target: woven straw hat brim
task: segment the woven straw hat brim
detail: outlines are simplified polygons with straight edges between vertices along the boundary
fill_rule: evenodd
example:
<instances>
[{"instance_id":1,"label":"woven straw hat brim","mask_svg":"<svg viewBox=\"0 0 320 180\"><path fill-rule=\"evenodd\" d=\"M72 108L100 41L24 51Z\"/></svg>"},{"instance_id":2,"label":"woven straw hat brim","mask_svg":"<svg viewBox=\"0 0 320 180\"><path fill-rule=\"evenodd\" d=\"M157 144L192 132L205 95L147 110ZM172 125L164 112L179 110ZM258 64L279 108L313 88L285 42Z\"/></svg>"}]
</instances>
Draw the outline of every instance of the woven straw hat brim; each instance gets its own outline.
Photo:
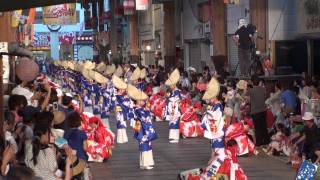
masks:
<instances>
[{"instance_id":1,"label":"woven straw hat brim","mask_svg":"<svg viewBox=\"0 0 320 180\"><path fill-rule=\"evenodd\" d=\"M127 85L122 79L115 75L113 75L112 80L112 82L115 88L116 87L118 89L127 89Z\"/></svg>"},{"instance_id":2,"label":"woven straw hat brim","mask_svg":"<svg viewBox=\"0 0 320 180\"><path fill-rule=\"evenodd\" d=\"M98 64L96 68L97 71L100 72L104 72L105 71L107 67L105 63L103 62L102 62Z\"/></svg>"},{"instance_id":3,"label":"woven straw hat brim","mask_svg":"<svg viewBox=\"0 0 320 180\"><path fill-rule=\"evenodd\" d=\"M104 84L108 82L108 79L98 72L94 72L94 80L99 83L102 84Z\"/></svg>"},{"instance_id":4,"label":"woven straw hat brim","mask_svg":"<svg viewBox=\"0 0 320 180\"><path fill-rule=\"evenodd\" d=\"M208 84L207 89L202 99L204 100L208 100L214 98L212 97L216 97L219 94L220 90L220 85L218 81L214 78L212 78Z\"/></svg>"},{"instance_id":5,"label":"woven straw hat brim","mask_svg":"<svg viewBox=\"0 0 320 180\"><path fill-rule=\"evenodd\" d=\"M178 69L175 69L170 75L168 79L167 81L166 79L165 85L170 86L176 85L180 78L180 73Z\"/></svg>"},{"instance_id":6,"label":"woven straw hat brim","mask_svg":"<svg viewBox=\"0 0 320 180\"><path fill-rule=\"evenodd\" d=\"M121 66L118 66L118 67L114 73L114 75L119 76L117 77L121 77L123 74L123 70Z\"/></svg>"},{"instance_id":7,"label":"woven straw hat brim","mask_svg":"<svg viewBox=\"0 0 320 180\"><path fill-rule=\"evenodd\" d=\"M127 89L129 97L135 100L146 100L148 97L145 93L141 91L134 86L129 84L128 87L128 89Z\"/></svg>"},{"instance_id":8,"label":"woven straw hat brim","mask_svg":"<svg viewBox=\"0 0 320 180\"><path fill-rule=\"evenodd\" d=\"M107 75L111 75L115 72L116 68L114 64L113 64L109 66L108 65L104 73L102 74Z\"/></svg>"},{"instance_id":9,"label":"woven straw hat brim","mask_svg":"<svg viewBox=\"0 0 320 180\"><path fill-rule=\"evenodd\" d=\"M137 67L133 72L130 78L131 81L134 81L139 79L140 77L141 71L139 67Z\"/></svg>"}]
</instances>

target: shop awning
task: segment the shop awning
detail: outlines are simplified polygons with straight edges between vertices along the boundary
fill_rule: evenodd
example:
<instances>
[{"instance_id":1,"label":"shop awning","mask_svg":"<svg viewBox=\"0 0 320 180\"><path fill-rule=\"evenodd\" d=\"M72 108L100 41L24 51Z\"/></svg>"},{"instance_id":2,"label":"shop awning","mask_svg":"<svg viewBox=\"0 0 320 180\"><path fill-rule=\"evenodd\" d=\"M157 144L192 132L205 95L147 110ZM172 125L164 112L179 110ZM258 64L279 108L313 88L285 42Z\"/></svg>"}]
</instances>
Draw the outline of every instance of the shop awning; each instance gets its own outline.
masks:
<instances>
[{"instance_id":1,"label":"shop awning","mask_svg":"<svg viewBox=\"0 0 320 180\"><path fill-rule=\"evenodd\" d=\"M45 6L61 4L68 3L74 3L78 0L9 0L11 1L4 0L0 0L0 12L6 11L10 11L20 9L27 9L37 7L41 7Z\"/></svg>"}]
</instances>

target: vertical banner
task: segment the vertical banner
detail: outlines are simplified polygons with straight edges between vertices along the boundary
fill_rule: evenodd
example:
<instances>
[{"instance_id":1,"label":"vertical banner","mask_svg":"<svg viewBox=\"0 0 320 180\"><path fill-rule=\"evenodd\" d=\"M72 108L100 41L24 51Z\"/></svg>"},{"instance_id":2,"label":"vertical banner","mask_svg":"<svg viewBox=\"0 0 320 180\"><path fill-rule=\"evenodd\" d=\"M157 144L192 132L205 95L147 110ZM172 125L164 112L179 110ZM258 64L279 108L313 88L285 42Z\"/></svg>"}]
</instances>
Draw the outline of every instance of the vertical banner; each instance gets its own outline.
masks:
<instances>
[{"instance_id":1,"label":"vertical banner","mask_svg":"<svg viewBox=\"0 0 320 180\"><path fill-rule=\"evenodd\" d=\"M74 3L70 3L72 4L66 4L58 5L43 7L43 24L48 25L66 25L75 24L77 23L76 10L76 4Z\"/></svg>"},{"instance_id":2,"label":"vertical banner","mask_svg":"<svg viewBox=\"0 0 320 180\"><path fill-rule=\"evenodd\" d=\"M7 84L8 82L9 84L9 76L10 70L9 57L5 55L2 57L3 69L3 83ZM8 52L8 43L6 42L0 42L0 52Z\"/></svg>"},{"instance_id":3,"label":"vertical banner","mask_svg":"<svg viewBox=\"0 0 320 180\"><path fill-rule=\"evenodd\" d=\"M147 10L148 8L148 3L149 5L148 1L149 2L148 0L138 0L134 1L136 2L136 10Z\"/></svg>"}]
</instances>

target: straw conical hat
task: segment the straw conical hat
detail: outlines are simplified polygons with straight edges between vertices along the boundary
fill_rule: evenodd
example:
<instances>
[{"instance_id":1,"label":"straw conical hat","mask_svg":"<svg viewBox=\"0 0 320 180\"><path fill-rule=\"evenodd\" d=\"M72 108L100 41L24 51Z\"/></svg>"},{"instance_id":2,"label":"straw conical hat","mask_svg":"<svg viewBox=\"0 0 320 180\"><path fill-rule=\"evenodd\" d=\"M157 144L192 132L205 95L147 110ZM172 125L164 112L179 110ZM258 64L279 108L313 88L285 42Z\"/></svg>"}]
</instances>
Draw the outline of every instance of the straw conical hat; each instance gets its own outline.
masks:
<instances>
[{"instance_id":1,"label":"straw conical hat","mask_svg":"<svg viewBox=\"0 0 320 180\"><path fill-rule=\"evenodd\" d=\"M90 73L91 75L90 71L93 71L85 68L82 68L81 71L82 75L88 80L92 80L91 79Z\"/></svg>"},{"instance_id":2,"label":"straw conical hat","mask_svg":"<svg viewBox=\"0 0 320 180\"><path fill-rule=\"evenodd\" d=\"M101 84L104 84L108 82L108 79L98 72L94 72L94 76L93 79L97 82Z\"/></svg>"},{"instance_id":3,"label":"straw conical hat","mask_svg":"<svg viewBox=\"0 0 320 180\"><path fill-rule=\"evenodd\" d=\"M105 63L103 62L99 63L96 68L96 69L98 72L102 72L106 70L107 67Z\"/></svg>"},{"instance_id":4,"label":"straw conical hat","mask_svg":"<svg viewBox=\"0 0 320 180\"><path fill-rule=\"evenodd\" d=\"M214 78L212 78L208 84L207 89L202 99L204 100L208 100L212 98L217 96L219 93L220 89L220 85L218 81Z\"/></svg>"},{"instance_id":5,"label":"straw conical hat","mask_svg":"<svg viewBox=\"0 0 320 180\"><path fill-rule=\"evenodd\" d=\"M126 89L127 87L127 85L122 79L115 75L113 75L112 80L113 86L114 86L119 89Z\"/></svg>"},{"instance_id":6,"label":"straw conical hat","mask_svg":"<svg viewBox=\"0 0 320 180\"><path fill-rule=\"evenodd\" d=\"M115 76L121 77L123 74L123 69L119 64L115 72L114 71L114 75L117 75Z\"/></svg>"},{"instance_id":7,"label":"straw conical hat","mask_svg":"<svg viewBox=\"0 0 320 180\"><path fill-rule=\"evenodd\" d=\"M144 79L147 75L146 69L144 67L141 71L140 76L141 79Z\"/></svg>"},{"instance_id":8,"label":"straw conical hat","mask_svg":"<svg viewBox=\"0 0 320 180\"><path fill-rule=\"evenodd\" d=\"M62 65L66 70L68 67L68 61L63 61L62 64Z\"/></svg>"},{"instance_id":9,"label":"straw conical hat","mask_svg":"<svg viewBox=\"0 0 320 180\"><path fill-rule=\"evenodd\" d=\"M102 74L106 75L110 75L114 73L116 69L116 67L113 63L112 65L107 66L105 72Z\"/></svg>"},{"instance_id":10,"label":"straw conical hat","mask_svg":"<svg viewBox=\"0 0 320 180\"><path fill-rule=\"evenodd\" d=\"M76 71L80 72L82 67L81 68L81 64L79 62L75 64L75 71Z\"/></svg>"},{"instance_id":11,"label":"straw conical hat","mask_svg":"<svg viewBox=\"0 0 320 180\"><path fill-rule=\"evenodd\" d=\"M68 64L69 69L74 70L75 70L75 65L73 61L69 61Z\"/></svg>"},{"instance_id":12,"label":"straw conical hat","mask_svg":"<svg viewBox=\"0 0 320 180\"><path fill-rule=\"evenodd\" d=\"M129 97L135 100L145 100L149 97L142 91L141 91L134 86L129 84L127 89Z\"/></svg>"},{"instance_id":13,"label":"straw conical hat","mask_svg":"<svg viewBox=\"0 0 320 180\"><path fill-rule=\"evenodd\" d=\"M58 61L54 61L53 64L56 66L58 66Z\"/></svg>"},{"instance_id":14,"label":"straw conical hat","mask_svg":"<svg viewBox=\"0 0 320 180\"><path fill-rule=\"evenodd\" d=\"M131 81L134 81L139 79L140 77L141 71L139 67L137 67L132 74L130 78Z\"/></svg>"},{"instance_id":15,"label":"straw conical hat","mask_svg":"<svg viewBox=\"0 0 320 180\"><path fill-rule=\"evenodd\" d=\"M178 69L175 69L170 75L168 79L167 81L166 79L165 85L170 86L176 85L180 78L180 73Z\"/></svg>"},{"instance_id":16,"label":"straw conical hat","mask_svg":"<svg viewBox=\"0 0 320 180\"><path fill-rule=\"evenodd\" d=\"M90 61L86 61L84 64L84 67L87 69L94 69L95 67L95 63Z\"/></svg>"},{"instance_id":17,"label":"straw conical hat","mask_svg":"<svg viewBox=\"0 0 320 180\"><path fill-rule=\"evenodd\" d=\"M75 156L72 156L72 175L75 176L76 176L82 173L86 167L87 165L85 160L80 159Z\"/></svg>"},{"instance_id":18,"label":"straw conical hat","mask_svg":"<svg viewBox=\"0 0 320 180\"><path fill-rule=\"evenodd\" d=\"M94 80L95 76L95 71L89 69L89 71L88 72L90 73L88 73L90 78L90 79Z\"/></svg>"}]
</instances>

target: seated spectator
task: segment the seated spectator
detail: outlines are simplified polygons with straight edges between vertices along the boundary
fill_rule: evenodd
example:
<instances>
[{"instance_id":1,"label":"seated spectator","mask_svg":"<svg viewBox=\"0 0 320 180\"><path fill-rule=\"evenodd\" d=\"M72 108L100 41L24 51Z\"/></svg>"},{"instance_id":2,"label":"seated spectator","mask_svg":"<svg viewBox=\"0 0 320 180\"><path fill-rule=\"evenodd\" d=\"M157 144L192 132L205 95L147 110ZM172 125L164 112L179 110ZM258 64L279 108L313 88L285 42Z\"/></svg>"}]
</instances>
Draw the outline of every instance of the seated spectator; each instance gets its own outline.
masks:
<instances>
[{"instance_id":1,"label":"seated spectator","mask_svg":"<svg viewBox=\"0 0 320 180\"><path fill-rule=\"evenodd\" d=\"M315 152L320 150L320 140L319 131L315 123L314 122L314 118L312 113L310 112L305 112L305 113L302 118L305 126L303 132L301 133L301 137L293 144L296 146L301 143L304 142L302 154L307 158L305 159L311 159L313 162L316 161L317 158Z\"/></svg>"},{"instance_id":2,"label":"seated spectator","mask_svg":"<svg viewBox=\"0 0 320 180\"><path fill-rule=\"evenodd\" d=\"M276 134L275 134L271 137L271 141L268 147L267 148L263 148L264 152L265 152L269 155L272 155L276 153L280 153L282 151L283 147L285 144L286 134L286 130L284 125L280 123L276 125L276 130L277 130Z\"/></svg>"},{"instance_id":3,"label":"seated spectator","mask_svg":"<svg viewBox=\"0 0 320 180\"><path fill-rule=\"evenodd\" d=\"M13 95L10 96L8 101L8 105L9 111L11 111L15 116L15 120L17 124L19 122L22 121L22 116L21 118L18 114L18 112L26 106L27 106L27 98L26 100L25 96L13 94Z\"/></svg>"},{"instance_id":4,"label":"seated spectator","mask_svg":"<svg viewBox=\"0 0 320 180\"><path fill-rule=\"evenodd\" d=\"M75 112L72 101L73 99L72 95L68 93L62 97L62 104L58 106L58 111L61 111L65 113L65 120L60 124L55 125L55 128L59 129L63 129L64 131L68 130L68 116L74 112ZM80 113L84 112L83 111L83 107L82 98L79 96L78 95L79 105Z\"/></svg>"},{"instance_id":5,"label":"seated spectator","mask_svg":"<svg viewBox=\"0 0 320 180\"><path fill-rule=\"evenodd\" d=\"M86 151L88 147L87 140L88 139L86 133L78 128L81 126L81 119L82 121L80 114L76 112L72 112L68 117L69 130L65 131L64 137L68 142L69 146L77 152L77 157L79 158L87 161L88 159L88 155L87 157Z\"/></svg>"},{"instance_id":6,"label":"seated spectator","mask_svg":"<svg viewBox=\"0 0 320 180\"><path fill-rule=\"evenodd\" d=\"M5 134L5 140L14 148L14 152L17 153L18 149L17 144L15 140L14 135L12 134L15 124L14 114L8 111L6 113L5 111L5 116L3 126L3 130Z\"/></svg>"},{"instance_id":7,"label":"seated spectator","mask_svg":"<svg viewBox=\"0 0 320 180\"><path fill-rule=\"evenodd\" d=\"M28 105L32 105L34 104L34 100L37 99L37 94L34 94L33 91L34 85L33 81L29 81L31 82L23 82L16 87L12 90L12 94L22 95L26 97L28 104Z\"/></svg>"},{"instance_id":8,"label":"seated spectator","mask_svg":"<svg viewBox=\"0 0 320 180\"><path fill-rule=\"evenodd\" d=\"M47 125L40 124L36 124L34 128L34 137L32 141L27 142L26 148L25 161L25 162L28 168L29 167L35 172L36 176L40 177L47 180L56 180L55 173L57 169L57 166L56 151L54 147L49 146L50 140L50 127Z\"/></svg>"},{"instance_id":9,"label":"seated spectator","mask_svg":"<svg viewBox=\"0 0 320 180\"><path fill-rule=\"evenodd\" d=\"M19 113L19 114L22 118L22 123L17 124L16 128L16 132L19 137L20 135L25 137L25 140L29 140L33 138L33 122L36 116L36 114L40 112L40 109L32 106L26 106L26 107L22 109ZM23 134L23 135L21 134L22 132Z\"/></svg>"}]
</instances>

